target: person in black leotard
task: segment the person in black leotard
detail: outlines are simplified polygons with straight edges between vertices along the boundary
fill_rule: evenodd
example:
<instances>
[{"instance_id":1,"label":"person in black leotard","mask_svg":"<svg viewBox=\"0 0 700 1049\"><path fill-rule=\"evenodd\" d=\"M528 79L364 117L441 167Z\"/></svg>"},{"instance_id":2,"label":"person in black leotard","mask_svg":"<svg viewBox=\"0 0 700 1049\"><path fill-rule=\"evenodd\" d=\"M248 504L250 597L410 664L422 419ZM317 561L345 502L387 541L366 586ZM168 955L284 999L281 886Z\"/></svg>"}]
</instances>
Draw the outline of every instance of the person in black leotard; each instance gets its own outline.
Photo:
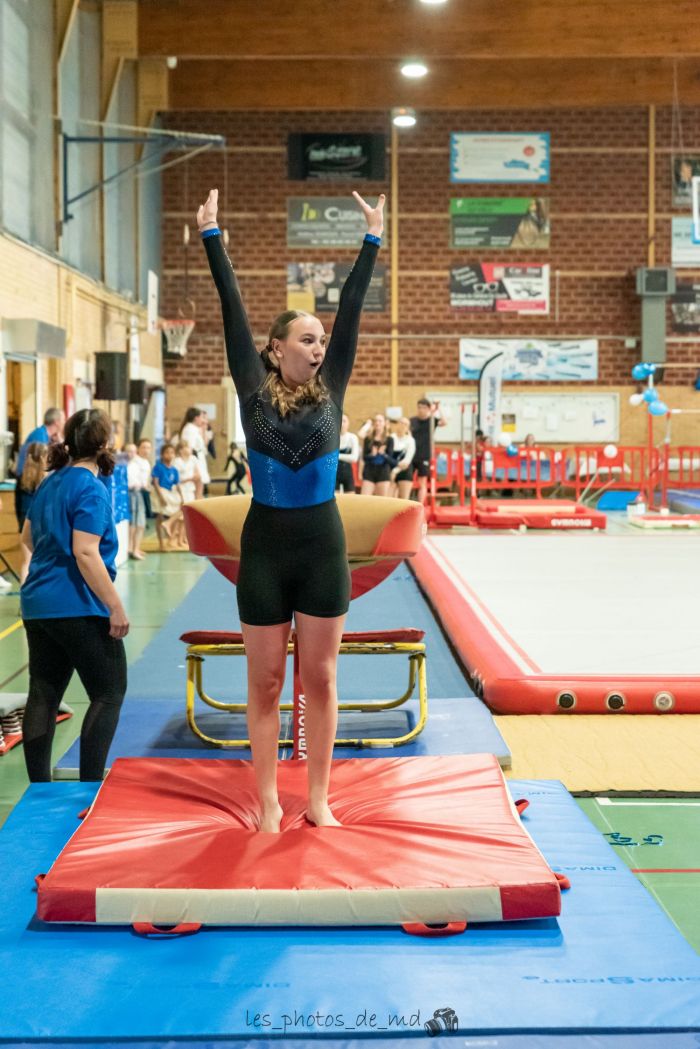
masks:
<instances>
[{"instance_id":1,"label":"person in black leotard","mask_svg":"<svg viewBox=\"0 0 700 1049\"><path fill-rule=\"evenodd\" d=\"M261 809L260 830L279 832L282 815L276 781L279 727L279 699L284 681L288 638L293 616L298 637L301 675L306 702L306 731L308 766L308 820L318 826L339 826L328 804L328 782L337 722L336 662L351 591L344 533L334 495L343 400L353 367L361 312L383 231L384 194L373 209L356 193L352 194L366 216L368 231L357 260L343 288L329 342L319 319L298 311L283 312L272 325L266 347L258 354L247 320L236 278L216 224L218 190L212 190L196 217L221 302L227 358L239 400L254 496L243 528L237 596L248 666L248 724Z\"/></svg>"}]
</instances>

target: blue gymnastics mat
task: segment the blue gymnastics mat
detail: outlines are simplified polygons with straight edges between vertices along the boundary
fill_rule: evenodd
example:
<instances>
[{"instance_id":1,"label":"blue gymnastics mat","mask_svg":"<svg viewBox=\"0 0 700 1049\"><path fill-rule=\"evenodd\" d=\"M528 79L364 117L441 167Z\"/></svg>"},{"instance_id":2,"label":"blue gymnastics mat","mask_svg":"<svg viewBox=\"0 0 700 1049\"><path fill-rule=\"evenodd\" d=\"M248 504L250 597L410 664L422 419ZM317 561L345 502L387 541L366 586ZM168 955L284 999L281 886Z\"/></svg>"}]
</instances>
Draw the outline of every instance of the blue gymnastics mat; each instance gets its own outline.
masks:
<instances>
[{"instance_id":1,"label":"blue gymnastics mat","mask_svg":"<svg viewBox=\"0 0 700 1049\"><path fill-rule=\"evenodd\" d=\"M681 490L668 490L668 504L669 508L672 512L681 513L696 514L700 513L700 490Z\"/></svg>"},{"instance_id":2,"label":"blue gymnastics mat","mask_svg":"<svg viewBox=\"0 0 700 1049\"><path fill-rule=\"evenodd\" d=\"M548 1035L535 1034L519 1035L489 1035L486 1041L483 1036L465 1037L457 1032L459 1040L446 1044L461 1049L697 1049L699 1043L697 1035L690 1033L672 1033L664 1031L662 1044L658 1034L605 1034L585 1035L580 1033ZM311 1044L309 1039L290 1036L282 1042L278 1039L232 1040L227 1038L214 1040L160 1041L131 1040L128 1044L143 1049L172 1049L177 1045L193 1049L279 1049L280 1045L288 1042L300 1048ZM371 1042L373 1049L416 1049L417 1045L442 1045L446 1043L428 1042L428 1037L374 1037ZM335 1039L323 1039L323 1049L366 1049L369 1041L352 1038L345 1040ZM85 1042L51 1041L52 1049L85 1049ZM123 1049L125 1042L91 1041L89 1045L107 1049ZM0 1044L6 1045L8 1049L27 1049L36 1042L5 1042L0 1036Z\"/></svg>"},{"instance_id":3,"label":"blue gymnastics mat","mask_svg":"<svg viewBox=\"0 0 700 1049\"><path fill-rule=\"evenodd\" d=\"M128 691L107 763L119 756L197 757L206 755L239 757L248 755L205 747L186 727L184 713L185 679L184 646L179 640L181 634L190 629L241 629L235 605L235 589L214 568L209 568L129 670ZM491 752L508 768L511 764L510 752L487 707L474 696L431 611L408 570L402 565L376 589L351 603L346 630L390 629L409 626L425 630L430 721L416 743L402 748L401 755ZM395 698L404 692L408 675L406 658L397 656L344 656L339 659L339 693L342 701ZM208 658L204 672L205 688L217 699L242 702L245 698L246 676L244 658ZM80 744L77 740L57 762L55 775L65 778L77 777ZM200 721L203 729L223 738L229 733L217 714L205 707ZM291 659L282 699L291 702ZM336 750L336 756L357 756L357 750ZM371 749L374 756L397 753ZM412 717L416 705L405 705Z\"/></svg>"},{"instance_id":4,"label":"blue gymnastics mat","mask_svg":"<svg viewBox=\"0 0 700 1049\"><path fill-rule=\"evenodd\" d=\"M35 919L34 875L47 870L76 825L76 813L93 799L96 784L53 783L32 785L0 831L3 903L0 913L0 971L8 975L1 1016L0 1039L6 1042L147 1040L169 1045L190 1039L238 1042L288 1037L309 1043L343 1035L351 1041L427 1035L423 1026L439 1010L453 1010L461 1035L583 1035L657 1033L657 1046L667 1046L670 1032L700 1032L700 959L558 782L511 781L511 793L532 802L524 817L532 836L554 869L568 874L572 884L559 919L473 926L460 936L443 939L414 938L395 928L293 929L206 928L194 936L159 940L142 939L125 927L46 925Z\"/></svg>"},{"instance_id":5,"label":"blue gymnastics mat","mask_svg":"<svg viewBox=\"0 0 700 1049\"><path fill-rule=\"evenodd\" d=\"M430 699L427 725L415 741L397 748L374 747L365 749L335 747L334 757L383 757L454 754L493 753L503 768L511 768L511 754L487 707L474 696L448 699ZM205 744L192 733L185 720L184 695L176 700L133 699L125 701L117 731L108 756L108 768L116 757L154 757L251 758L249 748L219 748ZM230 715L197 705L197 722L202 730L215 738L228 738ZM77 741L61 759L55 771L56 779L78 779L79 745ZM409 701L400 709L407 712L405 730L415 724L418 708L417 701ZM363 716L365 726L374 716L382 717L381 713ZM280 750L280 757L290 757L290 751ZM397 722L398 711L394 711L392 721Z\"/></svg>"}]
</instances>

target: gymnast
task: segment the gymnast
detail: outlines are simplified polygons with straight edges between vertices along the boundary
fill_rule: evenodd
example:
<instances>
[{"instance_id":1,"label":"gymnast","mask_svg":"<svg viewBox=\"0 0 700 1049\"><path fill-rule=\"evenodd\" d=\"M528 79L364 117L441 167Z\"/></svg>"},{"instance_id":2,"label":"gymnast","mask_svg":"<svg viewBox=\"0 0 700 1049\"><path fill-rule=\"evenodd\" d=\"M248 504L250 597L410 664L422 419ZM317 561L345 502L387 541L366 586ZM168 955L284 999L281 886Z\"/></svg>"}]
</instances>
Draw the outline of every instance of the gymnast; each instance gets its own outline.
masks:
<instances>
[{"instance_id":1,"label":"gymnast","mask_svg":"<svg viewBox=\"0 0 700 1049\"><path fill-rule=\"evenodd\" d=\"M289 309L274 320L265 349L257 352L233 270L217 226L218 190L213 189L196 216L221 303L227 359L239 400L254 495L243 527L237 597L248 668L248 728L261 810L260 831L279 832L283 812L278 798L276 774L279 732L279 700L285 676L287 648L293 616L298 637L301 679L306 701L308 795L306 815L309 822L319 827L340 826L329 806L328 787L337 720L337 659L350 597L350 580L344 532L334 495L344 395L353 367L363 302L373 271L383 229L384 194L373 208L356 193L352 194L366 217L368 230L354 266L342 290L331 338L327 341L321 321L307 313Z\"/></svg>"}]
</instances>

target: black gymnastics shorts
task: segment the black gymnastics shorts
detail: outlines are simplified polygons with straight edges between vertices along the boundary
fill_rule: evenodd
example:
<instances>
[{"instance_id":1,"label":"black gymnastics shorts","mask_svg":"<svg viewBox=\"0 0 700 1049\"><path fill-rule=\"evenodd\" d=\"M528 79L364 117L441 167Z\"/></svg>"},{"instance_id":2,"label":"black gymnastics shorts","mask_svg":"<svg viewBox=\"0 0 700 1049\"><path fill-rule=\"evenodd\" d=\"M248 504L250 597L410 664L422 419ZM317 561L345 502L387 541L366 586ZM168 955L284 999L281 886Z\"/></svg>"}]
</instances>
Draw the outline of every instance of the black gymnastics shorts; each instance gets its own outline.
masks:
<instances>
[{"instance_id":1,"label":"black gymnastics shorts","mask_svg":"<svg viewBox=\"0 0 700 1049\"><path fill-rule=\"evenodd\" d=\"M413 463L411 466L401 471L396 475L395 480L396 483L408 481L413 481L414 469Z\"/></svg>"},{"instance_id":2,"label":"black gymnastics shorts","mask_svg":"<svg viewBox=\"0 0 700 1049\"><path fill-rule=\"evenodd\" d=\"M386 482L390 481L391 468L388 463L380 464L374 464L365 462L363 472L363 480L374 484Z\"/></svg>"},{"instance_id":3,"label":"black gymnastics shorts","mask_svg":"<svg viewBox=\"0 0 700 1049\"><path fill-rule=\"evenodd\" d=\"M344 492L355 492L355 485L352 465L348 462L341 461L338 464L335 489L338 490L342 487Z\"/></svg>"},{"instance_id":4,"label":"black gymnastics shorts","mask_svg":"<svg viewBox=\"0 0 700 1049\"><path fill-rule=\"evenodd\" d=\"M344 530L336 502L332 500L314 506L298 508L270 507L253 501L243 526L241 541L241 555L237 592L238 608L242 624L268 626L290 622L294 612L324 618L334 618L347 614L351 587Z\"/></svg>"},{"instance_id":5,"label":"black gymnastics shorts","mask_svg":"<svg viewBox=\"0 0 700 1049\"><path fill-rule=\"evenodd\" d=\"M416 459L413 463L413 467L419 478L420 477L429 477L430 473L430 460L420 460Z\"/></svg>"}]
</instances>

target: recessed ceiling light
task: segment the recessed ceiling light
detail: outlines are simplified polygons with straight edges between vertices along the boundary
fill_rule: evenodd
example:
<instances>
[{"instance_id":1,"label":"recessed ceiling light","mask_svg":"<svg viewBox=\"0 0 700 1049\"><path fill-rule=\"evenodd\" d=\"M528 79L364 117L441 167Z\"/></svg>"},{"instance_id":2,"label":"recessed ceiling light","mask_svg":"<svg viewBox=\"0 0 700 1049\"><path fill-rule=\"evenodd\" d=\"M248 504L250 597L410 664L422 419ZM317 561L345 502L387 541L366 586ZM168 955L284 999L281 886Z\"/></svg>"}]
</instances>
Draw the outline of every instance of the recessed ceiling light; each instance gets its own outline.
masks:
<instances>
[{"instance_id":1,"label":"recessed ceiling light","mask_svg":"<svg viewBox=\"0 0 700 1049\"><path fill-rule=\"evenodd\" d=\"M416 115L414 109L407 107L398 107L392 110L392 121L395 126L402 128L408 128L413 127L416 123Z\"/></svg>"},{"instance_id":2,"label":"recessed ceiling light","mask_svg":"<svg viewBox=\"0 0 700 1049\"><path fill-rule=\"evenodd\" d=\"M418 60L412 60L404 63L401 67L401 72L406 78L417 79L424 77L428 72L428 68L424 63Z\"/></svg>"},{"instance_id":3,"label":"recessed ceiling light","mask_svg":"<svg viewBox=\"0 0 700 1049\"><path fill-rule=\"evenodd\" d=\"M422 3L426 5L437 6L442 4L446 2L446 0L421 0Z\"/></svg>"}]
</instances>

